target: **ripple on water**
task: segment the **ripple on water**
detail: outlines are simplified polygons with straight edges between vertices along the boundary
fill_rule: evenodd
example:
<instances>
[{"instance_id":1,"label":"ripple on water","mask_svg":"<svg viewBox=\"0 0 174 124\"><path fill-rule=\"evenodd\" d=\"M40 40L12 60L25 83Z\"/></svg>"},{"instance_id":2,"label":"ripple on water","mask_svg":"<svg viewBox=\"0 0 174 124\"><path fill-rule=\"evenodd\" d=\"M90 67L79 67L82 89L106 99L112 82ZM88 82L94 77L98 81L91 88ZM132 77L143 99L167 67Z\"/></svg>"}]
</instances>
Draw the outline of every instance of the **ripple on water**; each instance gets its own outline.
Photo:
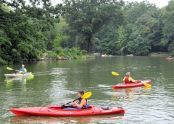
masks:
<instances>
[{"instance_id":1,"label":"ripple on water","mask_svg":"<svg viewBox=\"0 0 174 124\"><path fill-rule=\"evenodd\" d=\"M84 61L70 61L42 63L30 65L29 69L33 70L35 78L30 81L25 83L17 81L8 85L4 82L4 78L0 77L1 86L0 87L0 123L4 124L7 123L19 123L23 124L23 122L35 124L37 123L41 124L54 123L72 123L77 124L82 123L97 124L95 123L106 124L116 124L114 123L123 124L173 124L174 116L174 80L173 76L174 72L173 67L173 63L165 63L163 59L158 58L144 57L115 57L111 58L99 59L94 60ZM13 116L8 111L8 109L15 106L19 107L28 106L36 106L59 105L67 102L72 100L76 98L76 89L83 89L88 90L93 92L93 96L88 100L90 104L98 106L119 107L123 107L126 111L125 115L120 117L116 116L117 115L112 116L86 117L76 117L78 118L70 117L66 118L60 117L56 118L42 117L36 117L17 118ZM150 79L153 81L153 85L152 89L137 88L133 89L128 89L120 91L113 91L111 87L114 81L121 82L123 74L127 71L132 71L134 78L146 79ZM113 78L109 72L115 70L121 74L117 78ZM39 68L39 72L34 72L38 70L34 68Z\"/></svg>"}]
</instances>

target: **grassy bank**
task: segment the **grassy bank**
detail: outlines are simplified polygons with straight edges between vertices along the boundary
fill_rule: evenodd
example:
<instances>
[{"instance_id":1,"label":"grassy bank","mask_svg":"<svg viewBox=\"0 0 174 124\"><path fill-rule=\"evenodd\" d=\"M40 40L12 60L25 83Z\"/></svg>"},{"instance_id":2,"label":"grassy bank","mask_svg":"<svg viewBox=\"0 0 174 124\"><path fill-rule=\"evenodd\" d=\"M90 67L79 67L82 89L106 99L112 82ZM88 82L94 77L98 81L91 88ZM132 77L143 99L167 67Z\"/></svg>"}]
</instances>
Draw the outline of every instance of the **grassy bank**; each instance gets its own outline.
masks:
<instances>
[{"instance_id":1,"label":"grassy bank","mask_svg":"<svg viewBox=\"0 0 174 124\"><path fill-rule=\"evenodd\" d=\"M47 60L49 59L62 60L79 59L82 59L87 57L87 55L86 51L81 50L78 48L65 49L61 48L57 48L51 51L48 51L42 54L40 58L39 56L39 60Z\"/></svg>"},{"instance_id":2,"label":"grassy bank","mask_svg":"<svg viewBox=\"0 0 174 124\"><path fill-rule=\"evenodd\" d=\"M19 62L37 61L55 60L66 60L79 59L83 59L87 58L88 55L86 51L82 50L81 50L78 48L69 48L65 49L60 47L61 48L57 48L50 51L46 51L42 53L39 54L37 58L25 59L21 59ZM8 62L4 60L0 57L0 65L13 64L10 62Z\"/></svg>"}]
</instances>

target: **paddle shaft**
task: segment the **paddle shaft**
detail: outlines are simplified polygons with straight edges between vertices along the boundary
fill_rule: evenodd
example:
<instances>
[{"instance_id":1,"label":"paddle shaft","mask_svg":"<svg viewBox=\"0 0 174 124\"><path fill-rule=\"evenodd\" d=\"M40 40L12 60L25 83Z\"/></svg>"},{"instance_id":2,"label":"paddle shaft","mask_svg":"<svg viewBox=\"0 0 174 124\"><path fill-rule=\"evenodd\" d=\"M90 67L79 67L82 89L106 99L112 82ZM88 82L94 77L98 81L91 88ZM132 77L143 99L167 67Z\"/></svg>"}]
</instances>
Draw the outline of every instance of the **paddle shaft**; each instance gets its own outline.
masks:
<instances>
[{"instance_id":1,"label":"paddle shaft","mask_svg":"<svg viewBox=\"0 0 174 124\"><path fill-rule=\"evenodd\" d=\"M83 99L87 99L91 97L92 93L93 92L86 92L86 94L85 92L81 98ZM61 106L63 106L70 103L74 102L79 99L80 99L80 97L76 99L63 105Z\"/></svg>"},{"instance_id":2,"label":"paddle shaft","mask_svg":"<svg viewBox=\"0 0 174 124\"><path fill-rule=\"evenodd\" d=\"M15 69L8 67L5 69L12 71Z\"/></svg>"},{"instance_id":3,"label":"paddle shaft","mask_svg":"<svg viewBox=\"0 0 174 124\"><path fill-rule=\"evenodd\" d=\"M65 104L64 105L74 102L80 98L78 98L74 100Z\"/></svg>"},{"instance_id":4,"label":"paddle shaft","mask_svg":"<svg viewBox=\"0 0 174 124\"><path fill-rule=\"evenodd\" d=\"M76 99L63 105L62 106L62 107L75 101L79 99L79 98Z\"/></svg>"}]
</instances>

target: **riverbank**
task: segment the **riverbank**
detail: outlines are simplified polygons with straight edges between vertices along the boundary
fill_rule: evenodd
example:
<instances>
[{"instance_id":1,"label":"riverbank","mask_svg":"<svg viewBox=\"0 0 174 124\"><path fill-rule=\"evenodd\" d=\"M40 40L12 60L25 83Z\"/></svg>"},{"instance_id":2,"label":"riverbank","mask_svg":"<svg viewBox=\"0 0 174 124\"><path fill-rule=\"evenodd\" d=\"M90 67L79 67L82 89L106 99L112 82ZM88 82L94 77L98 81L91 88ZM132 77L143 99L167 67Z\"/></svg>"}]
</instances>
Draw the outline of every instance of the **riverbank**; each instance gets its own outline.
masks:
<instances>
[{"instance_id":1,"label":"riverbank","mask_svg":"<svg viewBox=\"0 0 174 124\"><path fill-rule=\"evenodd\" d=\"M22 63L29 62L40 61L55 60L65 60L80 59L85 59L89 57L87 56L89 56L85 50L80 50L79 48L75 48L76 47L67 49L62 48L58 48L50 51L46 51L34 58L26 58L16 61L20 63L20 62ZM10 61L10 62L4 60L0 58L0 65L5 65L13 63L13 62Z\"/></svg>"},{"instance_id":2,"label":"riverbank","mask_svg":"<svg viewBox=\"0 0 174 124\"><path fill-rule=\"evenodd\" d=\"M67 49L59 48L57 49L56 49L52 51L48 51L42 54L38 59L39 61L48 60L66 60L79 59L83 59L87 57L87 52L79 49L80 48L75 48Z\"/></svg>"},{"instance_id":3,"label":"riverbank","mask_svg":"<svg viewBox=\"0 0 174 124\"><path fill-rule=\"evenodd\" d=\"M152 52L154 53L150 53L149 56L158 57L166 57L171 56L171 54L167 52Z\"/></svg>"},{"instance_id":4,"label":"riverbank","mask_svg":"<svg viewBox=\"0 0 174 124\"><path fill-rule=\"evenodd\" d=\"M97 56L102 57L113 57L113 55L106 55L99 53L87 54L87 52L83 50L78 49L80 48L75 48L67 49L59 48L51 51L47 51L38 56L38 58L28 59L23 59L20 61L18 62L24 63L28 62L41 61L48 61L57 60L55 61L62 60L66 60L81 59L85 59ZM155 52L151 53L147 56L158 57L167 57L171 55L170 53L164 52ZM0 65L6 65L10 63L0 59ZM128 55L124 55L127 56L135 56L132 54Z\"/></svg>"}]
</instances>

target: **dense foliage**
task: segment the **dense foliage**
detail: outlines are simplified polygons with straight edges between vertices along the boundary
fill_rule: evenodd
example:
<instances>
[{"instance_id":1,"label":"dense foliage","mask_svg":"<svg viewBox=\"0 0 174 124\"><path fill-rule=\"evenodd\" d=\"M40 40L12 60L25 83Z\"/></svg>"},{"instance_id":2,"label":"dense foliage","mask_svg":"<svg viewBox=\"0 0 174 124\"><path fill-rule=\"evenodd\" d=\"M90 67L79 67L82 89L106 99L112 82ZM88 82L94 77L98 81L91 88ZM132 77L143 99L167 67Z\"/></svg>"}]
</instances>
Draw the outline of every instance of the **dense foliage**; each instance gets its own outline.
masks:
<instances>
[{"instance_id":1,"label":"dense foliage","mask_svg":"<svg viewBox=\"0 0 174 124\"><path fill-rule=\"evenodd\" d=\"M173 47L174 41L172 37L174 37L173 33L174 16L172 15L174 8L174 0L171 0L168 6L160 9L153 5L148 3L147 1L138 3L137 2L129 3L125 4L123 8L123 13L125 21L122 25L119 26L119 28L114 28L113 30L113 25L104 27L99 33L99 37L100 39L96 45L97 45L98 51L110 54L124 54L143 55L147 55L152 52L174 52Z\"/></svg>"},{"instance_id":2,"label":"dense foliage","mask_svg":"<svg viewBox=\"0 0 174 124\"><path fill-rule=\"evenodd\" d=\"M116 26L120 25L123 20L123 15L121 9L122 5L123 7L123 2L119 2L112 0L66 0L64 1L65 7L64 5L65 12L64 16L66 20L66 21L69 25L69 30L68 32L71 37L70 41L72 45L80 46L81 48L86 50L89 52L91 52L95 44L96 36L95 36L97 32L99 32L102 27L111 23L114 25L111 25L116 27Z\"/></svg>"},{"instance_id":3,"label":"dense foliage","mask_svg":"<svg viewBox=\"0 0 174 124\"><path fill-rule=\"evenodd\" d=\"M46 50L49 44L48 38L44 35L48 32L55 22L58 22L58 18L60 13L61 8L61 4L54 7L51 4L49 0L30 0L30 4L26 4L24 0L12 0L10 3L5 0L1 2L0 3L0 56L1 54L0 59L1 63L14 62L15 62L19 61L23 59L27 59L38 58L42 53L42 52Z\"/></svg>"},{"instance_id":4,"label":"dense foliage","mask_svg":"<svg viewBox=\"0 0 174 124\"><path fill-rule=\"evenodd\" d=\"M174 0L171 0L167 6L163 8L158 8L154 5L151 4L146 1L141 2L123 3L122 1L108 0L65 0L64 3L64 16L65 20L68 24L68 30L64 33L70 37L66 39L66 46L77 46L90 52L90 51L118 55L124 55L128 54L139 55L147 55L152 52L170 52L174 54L174 7Z\"/></svg>"},{"instance_id":5,"label":"dense foliage","mask_svg":"<svg viewBox=\"0 0 174 124\"><path fill-rule=\"evenodd\" d=\"M124 55L128 54L139 55L147 55L152 52L169 52L174 54L174 0L170 0L169 4L165 7L159 8L145 1L141 2L124 3L123 1L113 0L63 0L63 4L59 4L53 7L50 0L29 0L26 4L25 0L1 0L0 3L0 63L5 64L9 62L17 62L23 59L30 59L42 57L42 55L48 51L48 56L61 56L75 58L79 58L76 56L84 54L81 50L85 50L89 52L97 52L116 55Z\"/></svg>"}]
</instances>

